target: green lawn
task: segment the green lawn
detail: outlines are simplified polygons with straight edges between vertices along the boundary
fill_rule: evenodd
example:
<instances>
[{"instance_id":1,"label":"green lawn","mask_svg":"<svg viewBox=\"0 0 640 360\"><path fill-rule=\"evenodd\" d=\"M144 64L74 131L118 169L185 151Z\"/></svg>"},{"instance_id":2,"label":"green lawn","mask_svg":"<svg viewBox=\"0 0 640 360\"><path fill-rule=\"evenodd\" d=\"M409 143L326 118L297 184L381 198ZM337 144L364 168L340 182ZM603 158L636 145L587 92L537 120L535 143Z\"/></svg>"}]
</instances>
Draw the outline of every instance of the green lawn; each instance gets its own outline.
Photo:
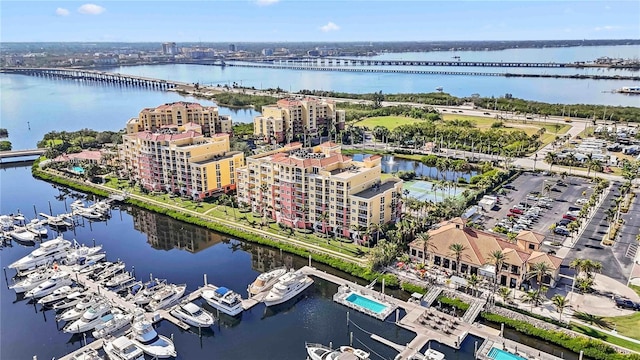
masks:
<instances>
[{"instance_id":1,"label":"green lawn","mask_svg":"<svg viewBox=\"0 0 640 360\"><path fill-rule=\"evenodd\" d=\"M357 126L363 126L367 127L371 130L377 126L382 126L386 127L390 130L402 125L414 124L415 123L422 122L423 120L406 117L398 116L383 116L381 117L375 117L367 118L355 124Z\"/></svg>"},{"instance_id":2,"label":"green lawn","mask_svg":"<svg viewBox=\"0 0 640 360\"><path fill-rule=\"evenodd\" d=\"M570 328L572 330L594 338L632 350L640 353L640 344L607 334L585 325L573 323L571 323ZM618 328L617 330L620 334L631 337L631 336L622 333Z\"/></svg>"},{"instance_id":3,"label":"green lawn","mask_svg":"<svg viewBox=\"0 0 640 360\"><path fill-rule=\"evenodd\" d=\"M639 295L640 295L640 286L631 284L628 286L633 290Z\"/></svg>"},{"instance_id":4,"label":"green lawn","mask_svg":"<svg viewBox=\"0 0 640 360\"><path fill-rule=\"evenodd\" d=\"M616 331L620 334L628 337L640 340L640 321L640 312L636 312L626 316L613 317L603 318L608 321L615 326Z\"/></svg>"}]
</instances>

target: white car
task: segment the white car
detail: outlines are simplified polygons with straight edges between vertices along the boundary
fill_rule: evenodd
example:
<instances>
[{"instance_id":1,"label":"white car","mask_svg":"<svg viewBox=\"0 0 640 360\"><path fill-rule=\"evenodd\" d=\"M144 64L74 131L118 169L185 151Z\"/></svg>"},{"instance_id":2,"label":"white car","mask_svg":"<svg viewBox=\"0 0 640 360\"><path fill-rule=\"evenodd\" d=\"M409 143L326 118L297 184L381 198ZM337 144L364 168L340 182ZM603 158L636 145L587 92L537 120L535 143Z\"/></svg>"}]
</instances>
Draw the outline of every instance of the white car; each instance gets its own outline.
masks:
<instances>
[{"instance_id":1,"label":"white car","mask_svg":"<svg viewBox=\"0 0 640 360\"><path fill-rule=\"evenodd\" d=\"M583 205L587 203L589 199L581 198L576 201L576 205Z\"/></svg>"}]
</instances>

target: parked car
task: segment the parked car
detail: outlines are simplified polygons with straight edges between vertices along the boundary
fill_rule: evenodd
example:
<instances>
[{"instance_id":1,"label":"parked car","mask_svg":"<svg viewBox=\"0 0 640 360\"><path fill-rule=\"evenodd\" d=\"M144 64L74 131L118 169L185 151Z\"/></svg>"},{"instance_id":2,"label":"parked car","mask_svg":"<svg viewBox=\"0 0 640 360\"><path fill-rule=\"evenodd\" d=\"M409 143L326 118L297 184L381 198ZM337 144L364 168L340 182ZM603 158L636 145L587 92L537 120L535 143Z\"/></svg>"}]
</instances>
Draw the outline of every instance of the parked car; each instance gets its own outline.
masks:
<instances>
[{"instance_id":1,"label":"parked car","mask_svg":"<svg viewBox=\"0 0 640 360\"><path fill-rule=\"evenodd\" d=\"M583 205L587 203L589 199L581 198L576 201L576 205Z\"/></svg>"},{"instance_id":2,"label":"parked car","mask_svg":"<svg viewBox=\"0 0 640 360\"><path fill-rule=\"evenodd\" d=\"M513 190L515 190L515 186L514 186L510 184L506 184L508 185L504 185L503 188Z\"/></svg>"},{"instance_id":3,"label":"parked car","mask_svg":"<svg viewBox=\"0 0 640 360\"><path fill-rule=\"evenodd\" d=\"M628 299L617 297L616 299L615 297L616 306L619 308L629 309L636 310L640 310L640 303L637 303L632 301Z\"/></svg>"},{"instance_id":4,"label":"parked car","mask_svg":"<svg viewBox=\"0 0 640 360\"><path fill-rule=\"evenodd\" d=\"M517 213L513 213L511 212L506 215L508 217L512 217L519 218L519 215Z\"/></svg>"},{"instance_id":5,"label":"parked car","mask_svg":"<svg viewBox=\"0 0 640 360\"><path fill-rule=\"evenodd\" d=\"M561 220L555 224L557 225L555 226L565 226L569 224L573 220L567 219L563 219Z\"/></svg>"},{"instance_id":6,"label":"parked car","mask_svg":"<svg viewBox=\"0 0 640 360\"><path fill-rule=\"evenodd\" d=\"M482 114L487 115L492 115L488 112L485 112Z\"/></svg>"},{"instance_id":7,"label":"parked car","mask_svg":"<svg viewBox=\"0 0 640 360\"><path fill-rule=\"evenodd\" d=\"M569 231L567 229L563 228L559 227L561 228L558 228L554 229L554 233L560 235L567 236L569 235Z\"/></svg>"},{"instance_id":8,"label":"parked car","mask_svg":"<svg viewBox=\"0 0 640 360\"><path fill-rule=\"evenodd\" d=\"M579 211L569 211L565 214L570 215L576 217L580 216L579 215Z\"/></svg>"},{"instance_id":9,"label":"parked car","mask_svg":"<svg viewBox=\"0 0 640 360\"><path fill-rule=\"evenodd\" d=\"M569 214L564 214L563 217L563 219L568 219L573 221L577 220L577 217L573 216Z\"/></svg>"},{"instance_id":10,"label":"parked car","mask_svg":"<svg viewBox=\"0 0 640 360\"><path fill-rule=\"evenodd\" d=\"M578 207L570 207L569 206L568 211L579 211L582 209Z\"/></svg>"},{"instance_id":11,"label":"parked car","mask_svg":"<svg viewBox=\"0 0 640 360\"><path fill-rule=\"evenodd\" d=\"M518 208L515 208L515 207L511 209L510 210L511 213L520 214L518 215L523 214L523 210Z\"/></svg>"}]
</instances>

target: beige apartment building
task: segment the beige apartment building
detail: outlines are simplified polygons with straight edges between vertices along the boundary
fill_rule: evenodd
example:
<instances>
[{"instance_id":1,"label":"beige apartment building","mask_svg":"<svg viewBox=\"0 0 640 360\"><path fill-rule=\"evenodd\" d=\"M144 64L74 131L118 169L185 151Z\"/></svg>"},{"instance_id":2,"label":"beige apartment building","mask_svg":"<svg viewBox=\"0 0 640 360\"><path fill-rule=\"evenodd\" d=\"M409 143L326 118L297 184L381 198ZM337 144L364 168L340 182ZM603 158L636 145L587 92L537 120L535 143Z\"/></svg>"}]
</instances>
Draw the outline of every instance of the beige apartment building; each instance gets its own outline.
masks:
<instances>
[{"instance_id":1,"label":"beige apartment building","mask_svg":"<svg viewBox=\"0 0 640 360\"><path fill-rule=\"evenodd\" d=\"M309 98L291 98L289 99L282 99L273 105L262 106L262 115L254 118L254 135L261 137L268 142L274 141L280 143L290 141L296 136L317 136L319 132L323 132L323 129L330 130L332 126L336 132L344 129L345 119L345 110L337 110L335 102L323 99Z\"/></svg>"},{"instance_id":2,"label":"beige apartment building","mask_svg":"<svg viewBox=\"0 0 640 360\"><path fill-rule=\"evenodd\" d=\"M127 134L130 134L142 131L148 131L153 132L166 126L182 126L188 123L194 123L200 125L202 129L202 134L206 136L212 136L219 133L232 133L232 120L230 116L218 114L218 108L214 106L203 106L197 103L185 102L179 102L169 103L153 108L145 108L139 114L138 118L133 118L128 121L126 127Z\"/></svg>"},{"instance_id":3,"label":"beige apartment building","mask_svg":"<svg viewBox=\"0 0 640 360\"><path fill-rule=\"evenodd\" d=\"M392 222L399 218L401 208L399 199L402 187L402 181L398 179L391 179L381 183L381 157L377 155L367 155L360 161L355 161L351 157L341 154L340 146L329 141L312 148L303 148L300 143L291 143L282 148L246 158L247 165L237 170L237 184L238 202L247 204L254 211L291 227L312 229L317 232L344 237L360 238L358 229L364 230L370 223L382 224Z\"/></svg>"},{"instance_id":4,"label":"beige apartment building","mask_svg":"<svg viewBox=\"0 0 640 360\"><path fill-rule=\"evenodd\" d=\"M244 153L237 151L230 151L229 134L225 133L215 134L211 137L205 137L202 133L200 125L188 123L183 126L175 127L164 127L155 132L147 131L134 132L123 136L123 143L119 149L119 155L127 174L149 191L165 191L200 199L221 193L235 190L236 184L236 169L244 166Z\"/></svg>"}]
</instances>

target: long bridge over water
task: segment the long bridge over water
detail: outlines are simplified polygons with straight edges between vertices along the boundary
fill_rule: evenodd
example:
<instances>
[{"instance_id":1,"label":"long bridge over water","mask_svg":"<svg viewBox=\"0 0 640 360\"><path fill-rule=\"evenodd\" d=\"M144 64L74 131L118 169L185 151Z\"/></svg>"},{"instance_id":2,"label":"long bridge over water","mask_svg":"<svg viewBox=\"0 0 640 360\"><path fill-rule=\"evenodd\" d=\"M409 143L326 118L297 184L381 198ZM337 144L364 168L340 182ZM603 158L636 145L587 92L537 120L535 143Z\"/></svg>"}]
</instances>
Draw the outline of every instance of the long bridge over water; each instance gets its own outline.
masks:
<instances>
[{"instance_id":1,"label":"long bridge over water","mask_svg":"<svg viewBox=\"0 0 640 360\"><path fill-rule=\"evenodd\" d=\"M279 65L300 64L319 66L416 66L431 67L435 66L448 67L499 67L497 68L510 67L539 68L553 68L574 67L575 64L550 62L522 62L482 61L425 60L393 60L371 59L359 59L347 58L325 57L320 58L312 57L302 57L300 58L282 58L270 59L266 58L253 60L248 60L254 62L270 63Z\"/></svg>"},{"instance_id":2,"label":"long bridge over water","mask_svg":"<svg viewBox=\"0 0 640 360\"><path fill-rule=\"evenodd\" d=\"M140 87L163 90L171 89L180 86L191 85L188 83L170 80L166 80L133 75L122 74L90 69L62 68L33 68L8 67L0 69L1 73L19 74L49 78L55 78L110 83L128 86Z\"/></svg>"}]
</instances>

